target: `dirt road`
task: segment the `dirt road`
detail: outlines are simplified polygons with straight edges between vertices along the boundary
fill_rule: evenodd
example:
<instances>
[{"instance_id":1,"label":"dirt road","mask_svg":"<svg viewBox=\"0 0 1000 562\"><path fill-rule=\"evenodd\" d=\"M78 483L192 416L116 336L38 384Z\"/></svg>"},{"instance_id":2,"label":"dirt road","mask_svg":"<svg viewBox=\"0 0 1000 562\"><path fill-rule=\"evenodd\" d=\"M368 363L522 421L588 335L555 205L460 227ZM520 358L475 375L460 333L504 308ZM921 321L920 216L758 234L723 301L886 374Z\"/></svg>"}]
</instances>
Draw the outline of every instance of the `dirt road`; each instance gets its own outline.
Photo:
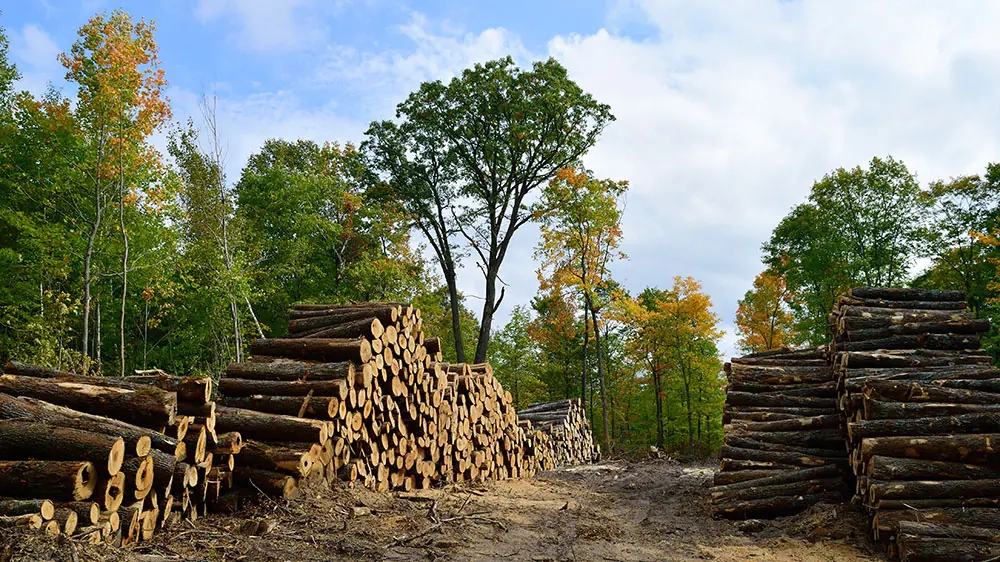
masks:
<instances>
[{"instance_id":1,"label":"dirt road","mask_svg":"<svg viewBox=\"0 0 1000 562\"><path fill-rule=\"evenodd\" d=\"M397 497L361 491L316 489L289 504L265 501L237 517L213 515L168 533L134 550L89 550L80 553L78 560L153 560L262 561L421 560L434 561L671 561L714 560L722 562L766 561L785 562L851 562L883 559L866 540L863 518L838 506L823 506L808 513L776 522L730 522L711 519L707 491L712 472L709 467L683 466L666 460L637 463L608 463L549 472L532 479L454 486ZM7 549L7 560L71 560L53 546L30 541ZM50 548L53 556L43 555L42 547Z\"/></svg>"}]
</instances>

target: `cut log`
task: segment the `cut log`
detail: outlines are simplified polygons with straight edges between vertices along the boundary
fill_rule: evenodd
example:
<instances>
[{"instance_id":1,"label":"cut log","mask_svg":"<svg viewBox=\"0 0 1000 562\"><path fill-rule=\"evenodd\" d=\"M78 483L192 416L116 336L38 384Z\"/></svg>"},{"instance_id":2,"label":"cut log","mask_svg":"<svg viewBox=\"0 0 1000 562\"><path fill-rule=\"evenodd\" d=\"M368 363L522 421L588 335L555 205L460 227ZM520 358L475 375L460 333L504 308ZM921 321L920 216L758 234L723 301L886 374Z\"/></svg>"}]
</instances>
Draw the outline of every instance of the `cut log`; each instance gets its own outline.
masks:
<instances>
[{"instance_id":1,"label":"cut log","mask_svg":"<svg viewBox=\"0 0 1000 562\"><path fill-rule=\"evenodd\" d=\"M348 386L345 380L312 381L268 381L228 378L222 378L219 384L220 391L227 397L246 397L258 395L265 396L305 396L309 394L318 397L337 397L342 399L347 397Z\"/></svg>"},{"instance_id":2,"label":"cut log","mask_svg":"<svg viewBox=\"0 0 1000 562\"><path fill-rule=\"evenodd\" d=\"M0 528L14 528L21 527L36 530L41 529L44 523L42 517L38 514L24 514L26 515L6 516L0 516Z\"/></svg>"},{"instance_id":3,"label":"cut log","mask_svg":"<svg viewBox=\"0 0 1000 562\"><path fill-rule=\"evenodd\" d=\"M746 431L767 432L790 431L797 431L809 429L835 428L841 425L840 415L832 414L830 415L776 421L762 422L740 422L738 425L739 429ZM733 423L735 429L737 424Z\"/></svg>"},{"instance_id":4,"label":"cut log","mask_svg":"<svg viewBox=\"0 0 1000 562\"><path fill-rule=\"evenodd\" d=\"M761 394L770 394L784 396L795 396L829 398L837 397L837 384L833 381L822 383L791 385L771 385L738 381L728 383L726 391Z\"/></svg>"},{"instance_id":5,"label":"cut log","mask_svg":"<svg viewBox=\"0 0 1000 562\"><path fill-rule=\"evenodd\" d=\"M923 384L915 382L895 381L870 381L865 385L864 394L869 397L880 400L892 400L904 402L927 402L973 404L1000 404L1000 395L993 393L973 390L943 387L935 384Z\"/></svg>"},{"instance_id":6,"label":"cut log","mask_svg":"<svg viewBox=\"0 0 1000 562\"><path fill-rule=\"evenodd\" d=\"M235 482L240 485L257 490L267 495L288 499L292 498L296 494L297 486L295 478L288 475L260 469L246 467L242 467L233 473Z\"/></svg>"},{"instance_id":7,"label":"cut log","mask_svg":"<svg viewBox=\"0 0 1000 562\"><path fill-rule=\"evenodd\" d=\"M312 381L337 380L355 380L355 365L350 362L324 363L311 363L288 360L265 363L246 362L242 363L233 363L227 366L226 377L253 380L289 381L305 380Z\"/></svg>"},{"instance_id":8,"label":"cut log","mask_svg":"<svg viewBox=\"0 0 1000 562\"><path fill-rule=\"evenodd\" d=\"M885 499L934 499L941 498L945 499L958 498L1000 498L1000 480L994 479L985 480L956 480L934 481L884 481L870 480L869 485L869 501L874 502Z\"/></svg>"},{"instance_id":9,"label":"cut log","mask_svg":"<svg viewBox=\"0 0 1000 562\"><path fill-rule=\"evenodd\" d=\"M900 562L981 562L1000 558L1000 544L958 538L914 537L908 536L898 537Z\"/></svg>"},{"instance_id":10,"label":"cut log","mask_svg":"<svg viewBox=\"0 0 1000 562\"><path fill-rule=\"evenodd\" d=\"M972 321L976 320L973 313L962 310L909 310L849 306L842 308L837 327L840 333L856 330L878 328L896 325L956 322ZM922 333L919 331L911 333Z\"/></svg>"},{"instance_id":11,"label":"cut log","mask_svg":"<svg viewBox=\"0 0 1000 562\"><path fill-rule=\"evenodd\" d=\"M843 481L839 476L833 478L802 480L768 485L762 484L752 486L715 488L711 492L712 503L732 503L740 501L757 500L781 496L799 496L812 495L838 489L843 485Z\"/></svg>"},{"instance_id":12,"label":"cut log","mask_svg":"<svg viewBox=\"0 0 1000 562\"><path fill-rule=\"evenodd\" d=\"M984 333L989 330L989 319L968 319L931 322L891 323L885 326L849 330L839 335L847 341L864 341L873 339L886 338L897 335L916 334L975 334ZM877 317L881 319L887 319L891 321L894 317Z\"/></svg>"},{"instance_id":13,"label":"cut log","mask_svg":"<svg viewBox=\"0 0 1000 562\"><path fill-rule=\"evenodd\" d=\"M839 493L832 492L824 492L813 495L777 496L767 498L726 503L720 503L712 506L713 511L721 517L734 518L744 518L758 516L771 517L799 512L817 503L824 502L832 502L836 503L842 501Z\"/></svg>"},{"instance_id":14,"label":"cut log","mask_svg":"<svg viewBox=\"0 0 1000 562\"><path fill-rule=\"evenodd\" d=\"M98 475L94 464L87 461L0 461L0 496L11 498L34 498L43 497L55 500L78 501L90 498L97 484Z\"/></svg>"},{"instance_id":15,"label":"cut log","mask_svg":"<svg viewBox=\"0 0 1000 562\"><path fill-rule=\"evenodd\" d=\"M990 508L962 507L949 508L929 507L917 507L923 505L914 500L909 500L903 505L916 504L911 507L902 507L897 510L890 510L880 509L872 525L882 531L896 531L900 522L909 521L940 525L962 524L982 528L1000 529L1000 510Z\"/></svg>"},{"instance_id":16,"label":"cut log","mask_svg":"<svg viewBox=\"0 0 1000 562\"><path fill-rule=\"evenodd\" d=\"M373 320L378 320L381 325L390 325L396 323L398 308L389 306L375 308L351 310L339 312L326 312L322 315L299 317L293 316L288 323L288 331L292 334L313 331L317 329L340 325L356 321ZM381 337L381 332L376 335L372 333L366 334L375 337Z\"/></svg>"},{"instance_id":17,"label":"cut log","mask_svg":"<svg viewBox=\"0 0 1000 562\"><path fill-rule=\"evenodd\" d=\"M1000 433L1000 412L994 413L976 413L927 418L903 419L882 419L867 421L853 422L848 424L848 435L851 441L855 442L868 437L877 437L907 435L920 436L939 435L959 433Z\"/></svg>"},{"instance_id":18,"label":"cut log","mask_svg":"<svg viewBox=\"0 0 1000 562\"><path fill-rule=\"evenodd\" d=\"M88 413L109 417L138 425L150 427L159 427L173 423L177 405L176 394L153 388L138 390L99 386L53 379L43 379L14 375L0 375L0 392L15 396L27 396Z\"/></svg>"},{"instance_id":19,"label":"cut log","mask_svg":"<svg viewBox=\"0 0 1000 562\"><path fill-rule=\"evenodd\" d=\"M765 442L738 436L733 434L725 435L724 443L728 446L759 451L767 451L787 453L791 453L802 456L813 456L817 457L836 456L841 456L844 451L843 444L837 444L833 447L821 448L812 448L803 446L798 444L792 445Z\"/></svg>"},{"instance_id":20,"label":"cut log","mask_svg":"<svg viewBox=\"0 0 1000 562\"><path fill-rule=\"evenodd\" d=\"M240 433L243 439L251 439L261 441L278 441L323 442L329 437L327 423L319 420L313 420L255 412L250 410L219 406L217 410L216 430L223 433L235 431Z\"/></svg>"},{"instance_id":21,"label":"cut log","mask_svg":"<svg viewBox=\"0 0 1000 562\"><path fill-rule=\"evenodd\" d=\"M732 491L755 487L766 487L813 480L819 480L840 477L838 467L831 465L791 471L784 471L779 474L774 474L769 471L763 471L770 473L758 478L747 481L743 481L723 486L716 486L711 491L713 499L718 493L722 498ZM779 496L788 494L775 494Z\"/></svg>"},{"instance_id":22,"label":"cut log","mask_svg":"<svg viewBox=\"0 0 1000 562\"><path fill-rule=\"evenodd\" d=\"M54 502L56 510L72 511L78 515L78 524L83 526L90 525L96 525L100 521L101 513L100 506L96 502L88 501L79 501L75 502Z\"/></svg>"},{"instance_id":23,"label":"cut log","mask_svg":"<svg viewBox=\"0 0 1000 562\"><path fill-rule=\"evenodd\" d=\"M92 462L108 475L118 474L125 456L125 446L122 438L43 423L19 420L2 420L0 424L0 459L17 460L29 458L43 460L87 460Z\"/></svg>"},{"instance_id":24,"label":"cut log","mask_svg":"<svg viewBox=\"0 0 1000 562\"><path fill-rule=\"evenodd\" d=\"M979 465L889 457L877 455L871 458L866 466L866 473L871 479L888 481L905 480L967 480L1000 479L1000 467L996 468Z\"/></svg>"},{"instance_id":25,"label":"cut log","mask_svg":"<svg viewBox=\"0 0 1000 562\"><path fill-rule=\"evenodd\" d=\"M857 299L848 297L840 300L839 303L842 307L847 305L877 308L910 309L933 310L963 310L967 309L967 303L963 301L910 301L878 299Z\"/></svg>"},{"instance_id":26,"label":"cut log","mask_svg":"<svg viewBox=\"0 0 1000 562\"><path fill-rule=\"evenodd\" d=\"M309 475L315 461L314 456L309 449L290 449L253 441L246 441L237 459L241 467L246 466L286 474L297 477L304 477Z\"/></svg>"},{"instance_id":27,"label":"cut log","mask_svg":"<svg viewBox=\"0 0 1000 562\"><path fill-rule=\"evenodd\" d=\"M866 418L870 420L919 418L930 418L942 416L968 414L989 412L1000 413L1000 404L953 404L893 402L865 399L863 403L863 410Z\"/></svg>"},{"instance_id":28,"label":"cut log","mask_svg":"<svg viewBox=\"0 0 1000 562\"><path fill-rule=\"evenodd\" d=\"M750 469L746 470L727 472L716 472L713 478L713 486L725 486L778 476L779 475L802 472L802 470L763 469Z\"/></svg>"},{"instance_id":29,"label":"cut log","mask_svg":"<svg viewBox=\"0 0 1000 562\"><path fill-rule=\"evenodd\" d=\"M311 359L316 359L326 361L350 361L363 364L368 362L372 356L371 346L368 340L364 338L350 339L312 339L308 338L292 339L282 339L257 339L252 343L251 350L252 354Z\"/></svg>"},{"instance_id":30,"label":"cut log","mask_svg":"<svg viewBox=\"0 0 1000 562\"><path fill-rule=\"evenodd\" d=\"M5 516L12 516L36 513L40 514L44 520L50 520L54 517L55 511L55 507L52 501L45 499L41 500L35 499L28 500L6 499L0 499L0 515Z\"/></svg>"},{"instance_id":31,"label":"cut log","mask_svg":"<svg viewBox=\"0 0 1000 562\"><path fill-rule=\"evenodd\" d=\"M999 434L979 434L977 435L961 435L916 437L904 436L864 438L861 443L861 462L867 462L875 455L980 464L1000 461L997 447Z\"/></svg>"},{"instance_id":32,"label":"cut log","mask_svg":"<svg viewBox=\"0 0 1000 562\"><path fill-rule=\"evenodd\" d=\"M762 406L786 408L791 407L816 408L826 408L833 412L836 408L836 398L819 398L804 396L773 395L742 392L727 392L726 397L727 404L735 406Z\"/></svg>"},{"instance_id":33,"label":"cut log","mask_svg":"<svg viewBox=\"0 0 1000 562\"><path fill-rule=\"evenodd\" d=\"M833 428L796 431L745 431L740 425L733 425L726 435L777 444L794 445L817 448L844 448L844 436L840 429Z\"/></svg>"},{"instance_id":34,"label":"cut log","mask_svg":"<svg viewBox=\"0 0 1000 562\"><path fill-rule=\"evenodd\" d=\"M116 511L123 501L125 496L124 491L125 475L120 472L113 476L100 478L94 491L94 500L100 504L103 512L112 512Z\"/></svg>"},{"instance_id":35,"label":"cut log","mask_svg":"<svg viewBox=\"0 0 1000 562\"><path fill-rule=\"evenodd\" d=\"M945 350L959 350L966 349L975 350L980 347L980 336L970 334L922 334L920 335L900 335L860 342L841 342L835 344L835 351L857 351L887 349L902 349L921 348Z\"/></svg>"},{"instance_id":36,"label":"cut log","mask_svg":"<svg viewBox=\"0 0 1000 562\"><path fill-rule=\"evenodd\" d=\"M339 406L340 400L336 398L324 397L311 397L306 401L306 397L292 396L260 396L232 397L220 399L220 404L231 407L278 415L319 419L331 419L337 416L337 411L335 405Z\"/></svg>"},{"instance_id":37,"label":"cut log","mask_svg":"<svg viewBox=\"0 0 1000 562\"><path fill-rule=\"evenodd\" d=\"M879 287L854 287L848 293L851 298L866 299L880 299L906 301L965 301L967 292L960 290L919 289L913 288Z\"/></svg>"},{"instance_id":38,"label":"cut log","mask_svg":"<svg viewBox=\"0 0 1000 562\"><path fill-rule=\"evenodd\" d=\"M142 374L128 377L123 379L130 382L152 386L168 391L176 393L178 401L189 402L195 404L206 404L211 400L212 392L212 377L190 377L174 376L160 372L160 374Z\"/></svg>"},{"instance_id":39,"label":"cut log","mask_svg":"<svg viewBox=\"0 0 1000 562\"><path fill-rule=\"evenodd\" d=\"M835 456L799 455L795 453L755 450L723 445L720 455L725 459L771 462L794 466L807 467L823 466L829 464L846 464L846 459Z\"/></svg>"},{"instance_id":40,"label":"cut log","mask_svg":"<svg viewBox=\"0 0 1000 562\"><path fill-rule=\"evenodd\" d=\"M366 318L295 334L291 337L302 338L354 338L359 337L375 339L380 339L384 331L383 324L376 318Z\"/></svg>"},{"instance_id":41,"label":"cut log","mask_svg":"<svg viewBox=\"0 0 1000 562\"><path fill-rule=\"evenodd\" d=\"M845 367L856 368L872 367L881 368L905 368L976 364L977 365L992 365L992 358L987 355L972 354L965 352L953 352L917 349L915 350L896 350L888 351L884 350L872 351L846 352L840 355L841 365Z\"/></svg>"}]
</instances>

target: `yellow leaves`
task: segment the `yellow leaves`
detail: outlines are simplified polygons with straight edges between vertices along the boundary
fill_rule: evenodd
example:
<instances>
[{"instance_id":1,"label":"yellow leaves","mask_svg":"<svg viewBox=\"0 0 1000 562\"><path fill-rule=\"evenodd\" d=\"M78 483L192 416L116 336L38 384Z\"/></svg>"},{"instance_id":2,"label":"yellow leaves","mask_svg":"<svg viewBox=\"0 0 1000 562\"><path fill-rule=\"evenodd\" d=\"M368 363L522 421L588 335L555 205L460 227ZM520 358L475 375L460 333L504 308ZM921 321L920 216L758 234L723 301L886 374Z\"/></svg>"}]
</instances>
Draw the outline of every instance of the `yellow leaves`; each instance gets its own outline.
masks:
<instances>
[{"instance_id":1,"label":"yellow leaves","mask_svg":"<svg viewBox=\"0 0 1000 562\"><path fill-rule=\"evenodd\" d=\"M765 270L755 278L752 288L739 303L736 315L737 332L741 336L737 344L743 349L750 352L756 352L777 349L792 344L795 338L793 325L794 319L787 307L790 297L783 277Z\"/></svg>"}]
</instances>

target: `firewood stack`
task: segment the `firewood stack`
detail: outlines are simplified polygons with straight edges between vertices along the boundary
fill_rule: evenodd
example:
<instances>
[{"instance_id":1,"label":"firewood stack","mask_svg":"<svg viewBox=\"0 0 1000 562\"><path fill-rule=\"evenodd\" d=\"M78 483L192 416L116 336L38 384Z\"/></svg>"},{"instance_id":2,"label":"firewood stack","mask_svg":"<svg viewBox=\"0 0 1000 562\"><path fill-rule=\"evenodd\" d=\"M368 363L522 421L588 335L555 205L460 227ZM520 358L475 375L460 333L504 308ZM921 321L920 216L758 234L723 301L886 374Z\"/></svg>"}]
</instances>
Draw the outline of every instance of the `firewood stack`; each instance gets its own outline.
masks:
<instances>
[{"instance_id":1,"label":"firewood stack","mask_svg":"<svg viewBox=\"0 0 1000 562\"><path fill-rule=\"evenodd\" d=\"M725 441L722 449L720 470L716 473L712 493L713 509L716 515L729 518L770 517L797 512L821 501L841 502L843 483L842 472L847 466L841 422L836 405L837 389L824 347L792 351L785 349L754 354L735 359L725 365L728 381L724 413Z\"/></svg>"},{"instance_id":2,"label":"firewood stack","mask_svg":"<svg viewBox=\"0 0 1000 562\"><path fill-rule=\"evenodd\" d=\"M237 482L285 497L293 495L301 477L357 483L378 491L424 489L436 481L477 480L529 475L546 463L538 454L537 437L519 428L510 395L503 389L489 365L441 364L440 342L424 336L420 311L404 303L363 303L348 305L301 304L290 310L289 337L254 341L251 361L230 365L219 387L221 395L217 423L227 431L239 431L248 442L237 461L253 470L235 474Z\"/></svg>"},{"instance_id":3,"label":"firewood stack","mask_svg":"<svg viewBox=\"0 0 1000 562\"><path fill-rule=\"evenodd\" d=\"M538 429L548 435L553 450L554 466L563 466L590 463L598 459L600 453L594 442L590 425L586 412L579 399L569 399L550 402L532 404L517 413L523 427Z\"/></svg>"},{"instance_id":4,"label":"firewood stack","mask_svg":"<svg viewBox=\"0 0 1000 562\"><path fill-rule=\"evenodd\" d=\"M211 378L174 377L158 372L123 378L86 376L13 362L5 365L0 382L0 526L25 525L56 534L60 532L95 543L105 541L123 545L150 539L158 528L172 524L184 516L195 518L205 502L205 491L219 470L213 470L211 454L206 454L206 438L214 424Z\"/></svg>"},{"instance_id":5,"label":"firewood stack","mask_svg":"<svg viewBox=\"0 0 1000 562\"><path fill-rule=\"evenodd\" d=\"M979 351L979 335L989 330L989 323L966 311L963 292L889 288L855 288L838 302L830 321L836 328L834 365L840 391L839 404L846 423L850 461L856 481L856 502L866 507L872 516L873 535L884 543L890 554L908 561L939 560L985 560L1000 556L1000 453L996 452L1000 432L1000 371L991 365L991 358Z\"/></svg>"}]
</instances>

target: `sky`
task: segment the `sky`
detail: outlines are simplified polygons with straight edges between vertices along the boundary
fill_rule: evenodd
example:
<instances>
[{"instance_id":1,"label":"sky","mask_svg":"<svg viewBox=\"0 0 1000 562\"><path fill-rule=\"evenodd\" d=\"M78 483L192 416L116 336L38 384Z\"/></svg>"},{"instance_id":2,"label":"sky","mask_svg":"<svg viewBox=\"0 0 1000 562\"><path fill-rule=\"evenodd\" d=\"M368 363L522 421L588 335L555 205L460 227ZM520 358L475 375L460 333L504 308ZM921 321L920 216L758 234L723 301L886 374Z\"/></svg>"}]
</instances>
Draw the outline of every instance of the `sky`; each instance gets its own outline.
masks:
<instances>
[{"instance_id":1,"label":"sky","mask_svg":"<svg viewBox=\"0 0 1000 562\"><path fill-rule=\"evenodd\" d=\"M692 276L703 283L727 332L720 347L726 356L735 354L734 316L737 303L762 268L760 247L783 216L807 197L812 183L836 168L863 165L873 157L891 155L905 162L922 183L980 172L1000 155L1000 106L994 97L1000 86L1000 3L989 0L783 0L507 0L503 2L468 0L150 0L115 3L98 0L0 0L0 22L11 38L11 56L22 73L21 87L40 94L50 82L60 88L63 72L55 57L72 45L78 28L95 13L122 7L136 17L154 20L175 119L199 118L198 97L217 95L219 125L227 147L227 173L235 182L247 158L270 137L359 143L369 122L393 117L395 105L424 81L449 78L473 64L509 55L522 65L554 56L582 88L610 106L617 117L583 161L597 176L631 182L624 215L623 248L630 258L613 265L613 276L634 293L648 286L670 287L675 276ZM500 276L508 285L500 316L505 319L514 305L529 303L538 288L532 255L539 231L529 227L518 233ZM473 309L481 308L482 276L470 263L460 272L459 283Z\"/></svg>"}]
</instances>

